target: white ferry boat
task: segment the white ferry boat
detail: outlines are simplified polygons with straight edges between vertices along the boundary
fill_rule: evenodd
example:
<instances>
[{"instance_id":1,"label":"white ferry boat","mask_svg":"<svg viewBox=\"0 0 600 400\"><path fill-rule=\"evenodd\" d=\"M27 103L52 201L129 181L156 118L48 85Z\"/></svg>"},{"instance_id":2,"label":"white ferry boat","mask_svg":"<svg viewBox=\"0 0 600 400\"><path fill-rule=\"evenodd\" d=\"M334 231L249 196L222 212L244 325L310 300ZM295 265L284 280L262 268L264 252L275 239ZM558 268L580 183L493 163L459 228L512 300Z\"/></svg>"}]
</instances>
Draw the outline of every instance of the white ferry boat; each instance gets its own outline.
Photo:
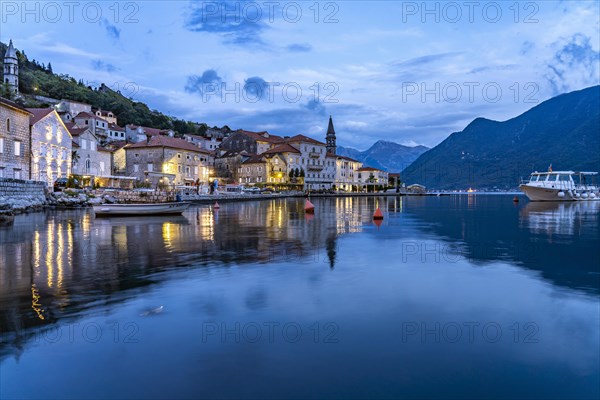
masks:
<instances>
[{"instance_id":1,"label":"white ferry boat","mask_svg":"<svg viewBox=\"0 0 600 400\"><path fill-rule=\"evenodd\" d=\"M598 173L594 172L555 171L550 170L547 172L533 172L530 177L528 182L522 183L519 187L531 201L569 201L600 200L600 195L598 186L594 182L594 178Z\"/></svg>"}]
</instances>

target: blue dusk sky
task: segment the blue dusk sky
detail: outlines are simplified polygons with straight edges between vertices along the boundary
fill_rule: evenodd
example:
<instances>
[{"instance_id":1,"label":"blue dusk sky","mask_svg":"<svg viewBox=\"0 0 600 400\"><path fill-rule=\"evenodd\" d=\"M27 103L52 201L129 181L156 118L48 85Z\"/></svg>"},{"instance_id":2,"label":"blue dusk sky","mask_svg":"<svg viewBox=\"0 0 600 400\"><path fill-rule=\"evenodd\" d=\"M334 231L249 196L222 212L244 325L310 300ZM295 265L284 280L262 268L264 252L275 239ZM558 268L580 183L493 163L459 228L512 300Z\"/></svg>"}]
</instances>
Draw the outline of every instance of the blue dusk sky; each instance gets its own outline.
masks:
<instances>
[{"instance_id":1,"label":"blue dusk sky","mask_svg":"<svg viewBox=\"0 0 600 400\"><path fill-rule=\"evenodd\" d=\"M52 64L53 70L93 84L103 83L166 114L207 124L290 135L301 133L324 140L329 115L333 116L339 145L365 149L378 140L434 146L478 117L505 121L558 94L599 84L600 3L596 1L454 2L326 2L235 2L157 1L39 2L1 1L0 40L6 44L10 40L31 59Z\"/></svg>"}]
</instances>

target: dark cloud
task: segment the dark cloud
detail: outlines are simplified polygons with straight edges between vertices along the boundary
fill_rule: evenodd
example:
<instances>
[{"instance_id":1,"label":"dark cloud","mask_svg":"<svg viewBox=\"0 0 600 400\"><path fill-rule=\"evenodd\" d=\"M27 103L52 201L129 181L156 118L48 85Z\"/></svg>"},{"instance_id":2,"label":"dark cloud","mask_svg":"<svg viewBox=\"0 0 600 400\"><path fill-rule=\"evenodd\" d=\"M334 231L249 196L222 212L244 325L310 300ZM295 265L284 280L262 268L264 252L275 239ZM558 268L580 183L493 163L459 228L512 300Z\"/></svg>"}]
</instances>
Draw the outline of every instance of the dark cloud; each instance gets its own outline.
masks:
<instances>
[{"instance_id":1,"label":"dark cloud","mask_svg":"<svg viewBox=\"0 0 600 400\"><path fill-rule=\"evenodd\" d=\"M190 12L185 23L185 28L194 32L203 32L220 34L226 44L245 45L254 44L265 45L260 35L267 27L262 20L264 17L261 10L259 15L256 7L245 7L248 3L259 4L247 1L224 1L220 2L206 2L192 3Z\"/></svg>"},{"instance_id":2,"label":"dark cloud","mask_svg":"<svg viewBox=\"0 0 600 400\"><path fill-rule=\"evenodd\" d=\"M598 83L598 61L600 57L600 52L594 50L591 43L591 38L580 33L577 33L570 37L554 43L553 46L558 48L552 60L547 64L548 72L545 77L549 82L554 95L572 90L581 86L590 86Z\"/></svg>"},{"instance_id":3,"label":"dark cloud","mask_svg":"<svg viewBox=\"0 0 600 400\"><path fill-rule=\"evenodd\" d=\"M303 106L304 108L313 112L319 115L325 115L327 114L325 106L319 101L316 99L311 99L304 105Z\"/></svg>"},{"instance_id":4,"label":"dark cloud","mask_svg":"<svg viewBox=\"0 0 600 400\"><path fill-rule=\"evenodd\" d=\"M305 44L295 43L287 46L286 49L291 52L308 52L312 51L312 46L309 44Z\"/></svg>"},{"instance_id":5,"label":"dark cloud","mask_svg":"<svg viewBox=\"0 0 600 400\"><path fill-rule=\"evenodd\" d=\"M116 26L112 24L105 18L103 18L102 21L102 25L105 29L108 35L111 39L118 40L120 39L121 30L116 27Z\"/></svg>"},{"instance_id":6,"label":"dark cloud","mask_svg":"<svg viewBox=\"0 0 600 400\"><path fill-rule=\"evenodd\" d=\"M222 79L214 69L210 69L203 72L201 76L196 75L188 76L186 84L184 90L189 93L196 93L202 95L208 92L211 93L220 93L221 91Z\"/></svg>"},{"instance_id":7,"label":"dark cloud","mask_svg":"<svg viewBox=\"0 0 600 400\"><path fill-rule=\"evenodd\" d=\"M105 63L104 61L100 60L93 60L91 63L93 68L96 70L101 71L105 71L110 73L118 71L118 68L113 65L109 63Z\"/></svg>"},{"instance_id":8,"label":"dark cloud","mask_svg":"<svg viewBox=\"0 0 600 400\"><path fill-rule=\"evenodd\" d=\"M269 89L270 91L269 83L260 77L251 77L247 79L246 78L243 88L247 99L251 101L269 100Z\"/></svg>"}]
</instances>

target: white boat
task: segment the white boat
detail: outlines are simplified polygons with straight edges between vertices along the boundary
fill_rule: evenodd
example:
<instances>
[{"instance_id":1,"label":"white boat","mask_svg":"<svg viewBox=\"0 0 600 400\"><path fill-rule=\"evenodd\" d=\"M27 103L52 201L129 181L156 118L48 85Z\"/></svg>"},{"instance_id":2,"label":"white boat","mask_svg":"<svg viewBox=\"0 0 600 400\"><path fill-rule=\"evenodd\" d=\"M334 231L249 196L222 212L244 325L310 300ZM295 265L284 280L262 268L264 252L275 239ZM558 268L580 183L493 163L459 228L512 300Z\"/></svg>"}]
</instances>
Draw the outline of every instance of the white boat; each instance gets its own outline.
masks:
<instances>
[{"instance_id":1,"label":"white boat","mask_svg":"<svg viewBox=\"0 0 600 400\"><path fill-rule=\"evenodd\" d=\"M528 182L522 183L519 187L531 201L581 201L600 200L600 195L598 186L593 183L593 179L598 173L594 172L555 171L550 170L547 172L535 172L531 174ZM578 183L574 177L578 177Z\"/></svg>"},{"instance_id":2,"label":"white boat","mask_svg":"<svg viewBox=\"0 0 600 400\"><path fill-rule=\"evenodd\" d=\"M155 215L173 215L180 214L188 208L190 204L189 202L168 202L164 203L149 203L127 204L105 204L92 206L96 216L121 216L125 215L132 216Z\"/></svg>"}]
</instances>

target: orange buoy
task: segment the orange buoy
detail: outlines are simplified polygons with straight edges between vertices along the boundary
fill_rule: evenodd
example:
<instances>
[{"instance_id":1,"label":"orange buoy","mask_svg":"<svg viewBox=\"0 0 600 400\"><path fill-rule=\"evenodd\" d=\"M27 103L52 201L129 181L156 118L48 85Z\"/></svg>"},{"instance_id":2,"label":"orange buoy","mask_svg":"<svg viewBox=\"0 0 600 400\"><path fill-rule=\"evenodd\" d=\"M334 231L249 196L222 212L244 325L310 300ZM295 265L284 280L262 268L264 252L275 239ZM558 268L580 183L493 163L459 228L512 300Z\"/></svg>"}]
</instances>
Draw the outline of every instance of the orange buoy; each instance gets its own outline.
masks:
<instances>
[{"instance_id":1,"label":"orange buoy","mask_svg":"<svg viewBox=\"0 0 600 400\"><path fill-rule=\"evenodd\" d=\"M513 202L517 203L515 202L519 202L518 196L514 196L513 201Z\"/></svg>"},{"instance_id":2,"label":"orange buoy","mask_svg":"<svg viewBox=\"0 0 600 400\"><path fill-rule=\"evenodd\" d=\"M219 202L215 202L214 206L212 207L215 209L219 209L220 207L221 206L217 203Z\"/></svg>"},{"instance_id":3,"label":"orange buoy","mask_svg":"<svg viewBox=\"0 0 600 400\"><path fill-rule=\"evenodd\" d=\"M383 215L379 207L377 207L377 208L373 215L373 219L376 220L383 220Z\"/></svg>"},{"instance_id":4,"label":"orange buoy","mask_svg":"<svg viewBox=\"0 0 600 400\"><path fill-rule=\"evenodd\" d=\"M307 213L309 213L313 214L314 212L314 208L315 208L314 204L307 199L304 207L304 211Z\"/></svg>"},{"instance_id":5,"label":"orange buoy","mask_svg":"<svg viewBox=\"0 0 600 400\"><path fill-rule=\"evenodd\" d=\"M373 222L377 227L379 229L382 224L383 220L384 219L374 219Z\"/></svg>"}]
</instances>

